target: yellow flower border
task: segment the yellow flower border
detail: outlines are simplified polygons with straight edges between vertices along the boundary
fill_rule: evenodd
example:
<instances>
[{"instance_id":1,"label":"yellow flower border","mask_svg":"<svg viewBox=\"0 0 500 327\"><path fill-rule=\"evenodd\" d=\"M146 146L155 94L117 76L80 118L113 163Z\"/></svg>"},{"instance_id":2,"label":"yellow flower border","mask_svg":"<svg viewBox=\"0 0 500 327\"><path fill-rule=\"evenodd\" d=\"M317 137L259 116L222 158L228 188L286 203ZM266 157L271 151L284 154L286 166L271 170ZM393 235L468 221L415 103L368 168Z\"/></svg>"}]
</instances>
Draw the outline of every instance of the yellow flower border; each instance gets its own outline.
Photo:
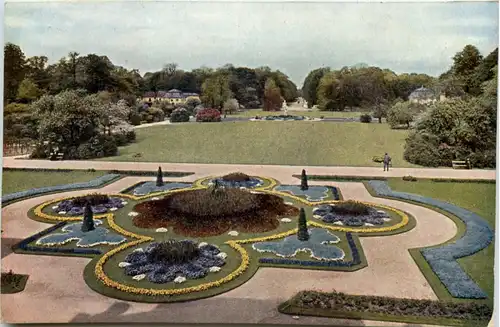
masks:
<instances>
[{"instance_id":1,"label":"yellow flower border","mask_svg":"<svg viewBox=\"0 0 500 327\"><path fill-rule=\"evenodd\" d=\"M111 257L117 253L133 246L154 240L154 238L147 236L135 234L124 229L115 223L113 213L107 213L102 215L95 215L96 219L106 219L110 228L121 234L132 238L136 238L137 240L123 244L105 253L97 262L94 269L96 277L106 286L120 290L129 293L149 295L177 295L203 291L223 284L229 282L245 272L248 269L250 260L248 253L241 244L260 242L265 241L282 238L297 233L298 227L281 233L262 237L249 239L225 241L225 243L238 252L241 258L241 263L237 268L226 276L215 281L185 288L173 289L154 289L140 288L126 285L112 280L104 273L104 265ZM395 225L387 227L377 228L354 228L338 226L331 226L322 224L312 221L308 221L308 225L324 228L334 231L363 233L380 232L385 232L398 229L406 225L409 221L408 216L403 212L399 210L385 205L368 203L369 202L355 201L360 203L373 205L394 211L402 217L402 221ZM273 189L278 183L276 179L258 176L259 178L269 181L269 185L256 188L252 190L279 195L294 199L309 206L342 202L338 200L311 202L296 196L284 192L274 191ZM216 177L210 176L195 181L192 187L188 188L153 193L143 196L137 196L126 194L108 194L109 196L129 199L137 201L157 196L206 188L202 183L207 180ZM76 198L76 196L48 201L35 208L34 213L39 217L50 220L69 221L74 221L81 220L83 217L65 217L48 215L42 212L44 208L54 203Z\"/></svg>"}]
</instances>

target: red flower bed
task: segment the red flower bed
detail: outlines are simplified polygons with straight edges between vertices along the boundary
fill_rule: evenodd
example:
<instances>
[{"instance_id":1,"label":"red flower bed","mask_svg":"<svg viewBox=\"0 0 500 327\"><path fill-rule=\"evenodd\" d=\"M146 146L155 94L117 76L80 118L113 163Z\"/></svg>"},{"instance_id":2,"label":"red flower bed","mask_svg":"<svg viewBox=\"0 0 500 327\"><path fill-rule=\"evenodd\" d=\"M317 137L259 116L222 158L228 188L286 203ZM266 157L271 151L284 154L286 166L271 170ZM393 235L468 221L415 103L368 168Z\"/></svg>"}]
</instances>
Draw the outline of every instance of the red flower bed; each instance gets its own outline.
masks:
<instances>
[{"instance_id":1,"label":"red flower bed","mask_svg":"<svg viewBox=\"0 0 500 327\"><path fill-rule=\"evenodd\" d=\"M219 110L211 108L204 108L206 109L199 110L197 114L196 115L196 121L199 122L220 122L221 120L221 115L219 111Z\"/></svg>"}]
</instances>

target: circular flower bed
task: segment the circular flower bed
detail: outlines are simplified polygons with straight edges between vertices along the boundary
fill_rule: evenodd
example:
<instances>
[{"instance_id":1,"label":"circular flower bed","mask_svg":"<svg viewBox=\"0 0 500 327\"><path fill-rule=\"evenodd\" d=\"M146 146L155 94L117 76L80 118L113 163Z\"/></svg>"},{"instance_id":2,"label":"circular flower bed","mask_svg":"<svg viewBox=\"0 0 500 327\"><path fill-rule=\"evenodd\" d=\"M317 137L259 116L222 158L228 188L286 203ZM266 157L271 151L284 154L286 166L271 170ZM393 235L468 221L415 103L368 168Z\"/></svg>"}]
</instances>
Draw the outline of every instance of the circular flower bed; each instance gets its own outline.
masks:
<instances>
[{"instance_id":1,"label":"circular flower bed","mask_svg":"<svg viewBox=\"0 0 500 327\"><path fill-rule=\"evenodd\" d=\"M210 185L218 184L220 186L234 188L254 188L262 186L265 182L263 180L253 177L247 175L242 173L232 173L222 177L214 179L209 182L209 186Z\"/></svg>"},{"instance_id":2,"label":"circular flower bed","mask_svg":"<svg viewBox=\"0 0 500 327\"><path fill-rule=\"evenodd\" d=\"M347 201L342 203L322 205L313 209L313 214L324 222L329 223L340 224L348 226L357 227L367 225L381 225L390 220L388 212L376 209L365 204L353 201Z\"/></svg>"},{"instance_id":3,"label":"circular flower bed","mask_svg":"<svg viewBox=\"0 0 500 327\"><path fill-rule=\"evenodd\" d=\"M165 283L175 281L179 283L189 279L196 279L205 277L210 272L217 272L225 263L225 255L216 246L208 244L198 244L190 240L184 240L180 241L168 241L160 243L152 243L143 251L135 251L127 255L124 261L120 266L124 268L125 274L129 276L138 276L144 274L149 281L155 283Z\"/></svg>"},{"instance_id":4,"label":"circular flower bed","mask_svg":"<svg viewBox=\"0 0 500 327\"><path fill-rule=\"evenodd\" d=\"M271 116L267 116L262 119L265 120L281 121L280 120L286 121L290 121L295 120L295 121L300 120L308 120L308 117L303 116L287 115L275 115Z\"/></svg>"},{"instance_id":5,"label":"circular flower bed","mask_svg":"<svg viewBox=\"0 0 500 327\"><path fill-rule=\"evenodd\" d=\"M203 237L220 235L232 231L246 232L250 233L271 231L279 226L281 217L298 215L298 209L285 203L281 197L269 194L257 194L237 188L213 188L180 192L165 196L162 200L141 202L133 209L140 214L133 218L134 225L143 228L172 227L175 233L193 237Z\"/></svg>"},{"instance_id":6,"label":"circular flower bed","mask_svg":"<svg viewBox=\"0 0 500 327\"><path fill-rule=\"evenodd\" d=\"M98 194L93 194L63 201L52 207L52 210L57 213L63 212L68 215L73 216L79 215L83 215L85 206L88 200L91 204L91 206L94 214L102 214L108 212L108 210L113 211L120 208L124 207L126 203L123 199L115 197L110 197L106 195Z\"/></svg>"}]
</instances>

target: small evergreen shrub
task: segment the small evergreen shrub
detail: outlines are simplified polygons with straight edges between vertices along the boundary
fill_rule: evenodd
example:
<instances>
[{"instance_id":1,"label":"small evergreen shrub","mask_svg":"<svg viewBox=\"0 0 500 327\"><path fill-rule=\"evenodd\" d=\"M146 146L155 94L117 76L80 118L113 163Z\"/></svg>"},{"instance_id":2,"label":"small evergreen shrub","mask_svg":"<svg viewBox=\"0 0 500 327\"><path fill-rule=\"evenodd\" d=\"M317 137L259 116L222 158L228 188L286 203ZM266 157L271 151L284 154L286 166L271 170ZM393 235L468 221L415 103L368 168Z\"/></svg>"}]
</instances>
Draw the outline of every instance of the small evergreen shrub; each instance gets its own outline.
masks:
<instances>
[{"instance_id":1,"label":"small evergreen shrub","mask_svg":"<svg viewBox=\"0 0 500 327\"><path fill-rule=\"evenodd\" d=\"M177 122L189 122L189 113L186 109L182 108L178 108L174 110L173 110L171 115L170 118L170 122L174 123Z\"/></svg>"},{"instance_id":2,"label":"small evergreen shrub","mask_svg":"<svg viewBox=\"0 0 500 327\"><path fill-rule=\"evenodd\" d=\"M156 182L156 186L159 187L163 186L164 185L163 176L162 170L160 166L158 169Z\"/></svg>"},{"instance_id":3,"label":"small evergreen shrub","mask_svg":"<svg viewBox=\"0 0 500 327\"><path fill-rule=\"evenodd\" d=\"M199 122L220 122L221 120L221 116L219 110L211 108L207 108L199 111L198 112L196 116L196 121Z\"/></svg>"},{"instance_id":4,"label":"small evergreen shrub","mask_svg":"<svg viewBox=\"0 0 500 327\"><path fill-rule=\"evenodd\" d=\"M301 208L300 210L298 222L298 232L297 236L300 241L305 241L309 240L309 231L308 233L306 214L304 208Z\"/></svg>"},{"instance_id":5,"label":"small evergreen shrub","mask_svg":"<svg viewBox=\"0 0 500 327\"><path fill-rule=\"evenodd\" d=\"M360 122L365 123L371 123L372 119L372 116L369 114L362 114L360 117Z\"/></svg>"},{"instance_id":6,"label":"small evergreen shrub","mask_svg":"<svg viewBox=\"0 0 500 327\"><path fill-rule=\"evenodd\" d=\"M248 181L250 180L250 176L240 172L235 172L237 173L231 173L226 175L222 177L223 180L228 181L241 182Z\"/></svg>"},{"instance_id":7,"label":"small evergreen shrub","mask_svg":"<svg viewBox=\"0 0 500 327\"><path fill-rule=\"evenodd\" d=\"M309 189L308 184L307 177L305 169L302 170L301 179L301 190L304 191Z\"/></svg>"},{"instance_id":8,"label":"small evergreen shrub","mask_svg":"<svg viewBox=\"0 0 500 327\"><path fill-rule=\"evenodd\" d=\"M87 232L91 231L95 229L95 227L93 219L93 213L92 208L90 202L87 202L85 206L84 213L83 222L81 228L82 232Z\"/></svg>"},{"instance_id":9,"label":"small evergreen shrub","mask_svg":"<svg viewBox=\"0 0 500 327\"><path fill-rule=\"evenodd\" d=\"M136 126L140 125L141 123L141 115L137 113L132 113L129 118L131 125Z\"/></svg>"},{"instance_id":10,"label":"small evergreen shrub","mask_svg":"<svg viewBox=\"0 0 500 327\"><path fill-rule=\"evenodd\" d=\"M402 177L403 180L406 181L414 182L417 181L417 178L414 177L409 175L407 176Z\"/></svg>"}]
</instances>

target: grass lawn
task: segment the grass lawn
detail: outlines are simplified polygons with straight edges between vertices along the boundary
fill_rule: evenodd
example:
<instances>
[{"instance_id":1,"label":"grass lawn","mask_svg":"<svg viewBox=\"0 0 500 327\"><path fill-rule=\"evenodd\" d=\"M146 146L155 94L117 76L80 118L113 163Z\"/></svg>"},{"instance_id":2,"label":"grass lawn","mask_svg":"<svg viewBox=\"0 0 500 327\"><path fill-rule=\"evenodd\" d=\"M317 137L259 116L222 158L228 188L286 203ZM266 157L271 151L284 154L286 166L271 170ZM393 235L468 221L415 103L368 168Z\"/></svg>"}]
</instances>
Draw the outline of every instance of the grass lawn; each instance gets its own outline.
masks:
<instances>
[{"instance_id":1,"label":"grass lawn","mask_svg":"<svg viewBox=\"0 0 500 327\"><path fill-rule=\"evenodd\" d=\"M484 218L492 228L495 228L495 188L496 184L474 183L438 183L430 181L405 182L400 179L390 179L389 184L393 190L398 191L418 194L448 202L472 211ZM488 295L492 302L494 291L494 244L492 243L485 249L471 256L459 259L458 261L464 269L478 284Z\"/></svg>"},{"instance_id":2,"label":"grass lawn","mask_svg":"<svg viewBox=\"0 0 500 327\"><path fill-rule=\"evenodd\" d=\"M3 171L2 178L2 194L8 194L31 189L49 186L53 186L72 183L82 182L86 182L106 174L104 171L91 172L83 171L61 172L33 171Z\"/></svg>"},{"instance_id":3,"label":"grass lawn","mask_svg":"<svg viewBox=\"0 0 500 327\"><path fill-rule=\"evenodd\" d=\"M372 162L372 157L389 152L393 160L394 167L417 167L403 160L404 141L408 132L404 130L391 130L387 124L364 124L356 122L348 123L318 122L269 122L188 123L184 124L156 126L137 130L137 142L120 148L118 156L100 159L106 161L130 161L190 163L235 164L263 164L320 166L324 165L339 166L370 166L381 167L380 164ZM143 154L139 159L132 156L137 153Z\"/></svg>"},{"instance_id":4,"label":"grass lawn","mask_svg":"<svg viewBox=\"0 0 500 327\"><path fill-rule=\"evenodd\" d=\"M360 115L364 113L360 112L344 112L324 111L320 111L316 109L312 109L311 111L300 111L288 110L288 114L290 115L305 116L309 117L318 118L322 116L326 117L341 118L359 118ZM250 109L245 111L236 113L228 116L229 117L252 117L259 116L280 115L284 114L284 111L273 112L265 111L258 109Z\"/></svg>"}]
</instances>

